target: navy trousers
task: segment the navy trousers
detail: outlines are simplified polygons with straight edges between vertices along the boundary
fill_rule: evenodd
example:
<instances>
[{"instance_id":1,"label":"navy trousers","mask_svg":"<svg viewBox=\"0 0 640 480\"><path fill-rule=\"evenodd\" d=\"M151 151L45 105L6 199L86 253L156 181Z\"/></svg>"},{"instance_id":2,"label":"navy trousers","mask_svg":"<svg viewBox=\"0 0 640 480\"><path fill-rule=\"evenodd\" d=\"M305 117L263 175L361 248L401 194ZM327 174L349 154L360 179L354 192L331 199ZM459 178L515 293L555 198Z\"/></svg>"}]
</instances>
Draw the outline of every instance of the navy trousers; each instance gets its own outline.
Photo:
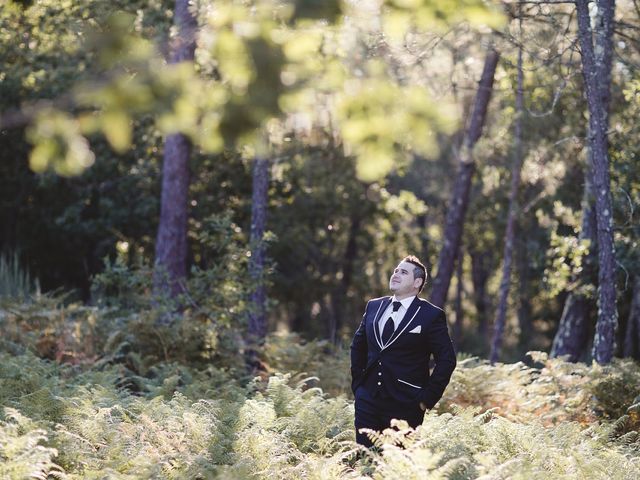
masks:
<instances>
[{"instance_id":1,"label":"navy trousers","mask_svg":"<svg viewBox=\"0 0 640 480\"><path fill-rule=\"evenodd\" d=\"M361 428L365 428L380 431L390 427L390 423L393 418L407 421L413 429L422 424L425 412L420 407L418 402L405 403L399 402L391 397L383 391L375 397L370 395L364 387L360 386L355 393L355 419L356 439L357 443L369 448L373 445L367 434L358 432Z\"/></svg>"}]
</instances>

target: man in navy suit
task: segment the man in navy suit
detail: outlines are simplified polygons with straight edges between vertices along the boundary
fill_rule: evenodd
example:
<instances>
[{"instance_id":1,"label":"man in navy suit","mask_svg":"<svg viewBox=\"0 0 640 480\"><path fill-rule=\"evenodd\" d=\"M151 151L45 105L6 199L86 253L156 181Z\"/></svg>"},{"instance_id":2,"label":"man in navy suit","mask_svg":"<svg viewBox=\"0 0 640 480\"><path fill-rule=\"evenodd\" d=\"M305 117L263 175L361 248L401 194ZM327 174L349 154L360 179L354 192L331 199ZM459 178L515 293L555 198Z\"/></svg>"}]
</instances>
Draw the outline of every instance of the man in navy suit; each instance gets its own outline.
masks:
<instances>
[{"instance_id":1,"label":"man in navy suit","mask_svg":"<svg viewBox=\"0 0 640 480\"><path fill-rule=\"evenodd\" d=\"M351 347L352 390L355 396L355 422L357 443L368 447L372 445L371 440L359 429L366 428L380 431L390 426L391 419L405 419L413 429L422 423L425 411L434 407L442 395L456 366L456 359L443 310L418 297L426 281L426 267L414 256L407 256L398 264L390 278L389 287L394 295L370 300L367 305L360 325L355 333ZM433 372L429 372L429 362L432 355L435 361Z\"/></svg>"}]
</instances>

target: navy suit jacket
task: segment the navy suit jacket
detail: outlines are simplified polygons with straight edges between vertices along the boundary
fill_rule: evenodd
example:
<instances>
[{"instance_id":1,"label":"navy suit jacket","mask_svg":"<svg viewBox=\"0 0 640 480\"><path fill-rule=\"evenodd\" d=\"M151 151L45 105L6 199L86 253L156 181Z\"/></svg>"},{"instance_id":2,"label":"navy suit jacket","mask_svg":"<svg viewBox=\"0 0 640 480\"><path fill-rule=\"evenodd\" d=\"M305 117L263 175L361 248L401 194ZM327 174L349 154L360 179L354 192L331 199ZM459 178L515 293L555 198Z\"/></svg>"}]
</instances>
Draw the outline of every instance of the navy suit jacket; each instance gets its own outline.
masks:
<instances>
[{"instance_id":1,"label":"navy suit jacket","mask_svg":"<svg viewBox=\"0 0 640 480\"><path fill-rule=\"evenodd\" d=\"M351 346L351 368L353 393L361 385L369 390L375 388L380 379L389 394L398 402L423 402L430 410L442 396L456 365L455 352L449 335L444 311L427 301L416 297L410 305L401 322L387 343L382 343L378 321L391 301L391 297L383 297L368 301L360 326L355 333ZM431 375L429 369L429 361L432 354L436 364Z\"/></svg>"}]
</instances>

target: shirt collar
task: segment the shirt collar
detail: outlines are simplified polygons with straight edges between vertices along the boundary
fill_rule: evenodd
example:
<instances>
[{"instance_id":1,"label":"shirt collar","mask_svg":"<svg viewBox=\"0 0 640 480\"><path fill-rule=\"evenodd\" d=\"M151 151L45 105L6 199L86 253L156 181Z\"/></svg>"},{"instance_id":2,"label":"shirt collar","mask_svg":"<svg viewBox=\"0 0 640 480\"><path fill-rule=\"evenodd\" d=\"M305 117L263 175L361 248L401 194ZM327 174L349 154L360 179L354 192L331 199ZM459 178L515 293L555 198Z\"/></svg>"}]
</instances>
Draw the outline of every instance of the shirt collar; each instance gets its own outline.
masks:
<instances>
[{"instance_id":1,"label":"shirt collar","mask_svg":"<svg viewBox=\"0 0 640 480\"><path fill-rule=\"evenodd\" d=\"M417 296L410 296L412 297L408 297L402 300L400 300L400 302L405 309L406 310L410 309L409 308L409 307L416 297ZM392 302L398 301L394 295L392 298Z\"/></svg>"}]
</instances>

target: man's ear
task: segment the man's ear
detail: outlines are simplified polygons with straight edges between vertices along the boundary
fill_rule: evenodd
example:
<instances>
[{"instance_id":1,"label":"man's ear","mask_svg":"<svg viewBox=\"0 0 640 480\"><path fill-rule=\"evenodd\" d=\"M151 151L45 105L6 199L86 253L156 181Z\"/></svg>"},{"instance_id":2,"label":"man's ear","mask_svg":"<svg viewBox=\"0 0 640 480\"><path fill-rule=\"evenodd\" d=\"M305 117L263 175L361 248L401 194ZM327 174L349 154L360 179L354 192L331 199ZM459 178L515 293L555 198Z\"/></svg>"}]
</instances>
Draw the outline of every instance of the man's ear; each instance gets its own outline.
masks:
<instances>
[{"instance_id":1,"label":"man's ear","mask_svg":"<svg viewBox=\"0 0 640 480\"><path fill-rule=\"evenodd\" d=\"M420 289L419 288L421 287L423 280L423 279L419 277L414 279L414 288Z\"/></svg>"}]
</instances>

